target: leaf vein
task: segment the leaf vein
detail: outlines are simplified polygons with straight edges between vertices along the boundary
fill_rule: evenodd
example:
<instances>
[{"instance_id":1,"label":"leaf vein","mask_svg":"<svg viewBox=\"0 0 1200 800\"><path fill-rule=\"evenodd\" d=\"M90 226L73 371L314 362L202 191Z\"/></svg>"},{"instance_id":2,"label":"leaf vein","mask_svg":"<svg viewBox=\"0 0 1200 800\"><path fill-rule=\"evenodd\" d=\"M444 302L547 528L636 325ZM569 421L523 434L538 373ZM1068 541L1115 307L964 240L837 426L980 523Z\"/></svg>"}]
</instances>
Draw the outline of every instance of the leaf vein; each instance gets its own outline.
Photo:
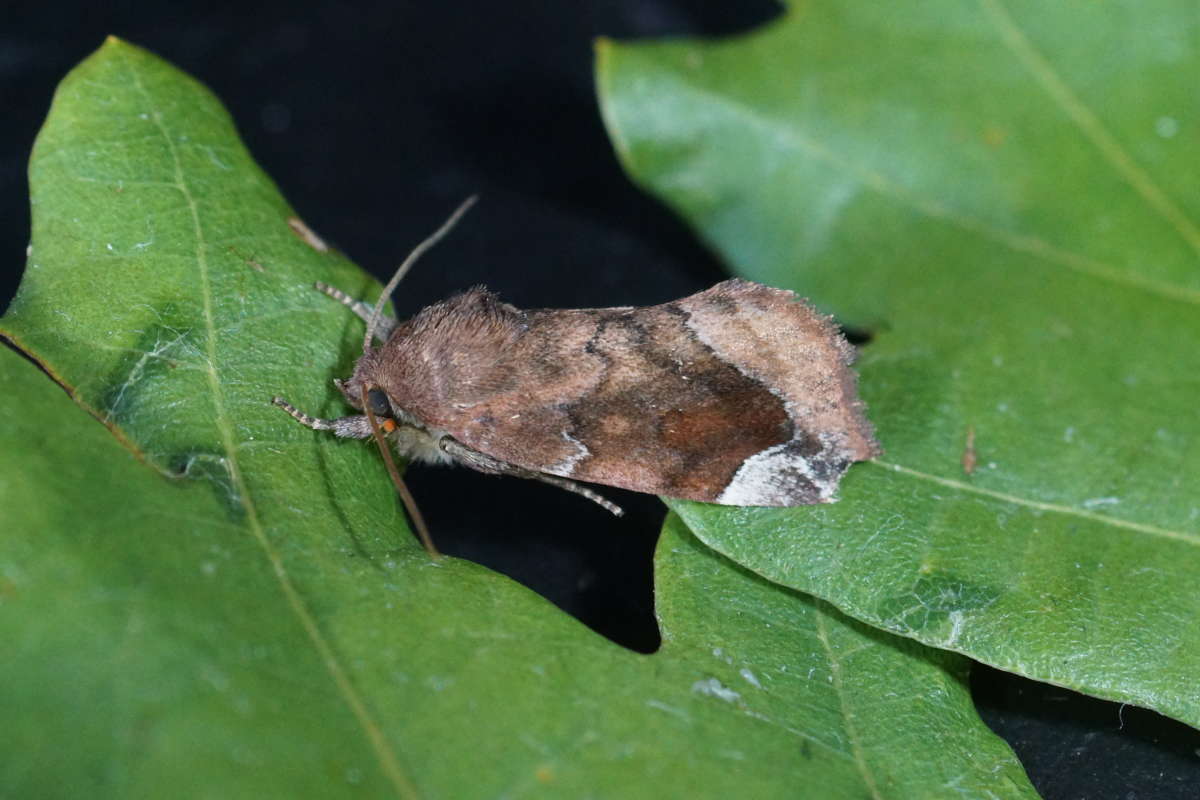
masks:
<instances>
[{"instance_id":1,"label":"leaf vein","mask_svg":"<svg viewBox=\"0 0 1200 800\"><path fill-rule=\"evenodd\" d=\"M918 194L876 170L851 161L793 128L780 124L757 109L710 89L684 84L682 89L703 96L713 104L724 107L740 120L749 122L772 135L776 142L780 142L852 175L877 194L889 198L920 215L942 222L1010 249L1071 270L1095 279L1133 288L1174 301L1200 305L1200 290L1152 279L1135 271L1123 270L1114 265L1054 244L1039 236L1017 232L998 227L975 217L954 210L935 199Z\"/></svg>"},{"instance_id":2,"label":"leaf vein","mask_svg":"<svg viewBox=\"0 0 1200 800\"><path fill-rule=\"evenodd\" d=\"M174 164L175 181L186 202L191 215L196 243L196 260L200 280L206 331L207 375L213 396L215 421L226 453L225 460L236 497L245 509L250 530L267 557L285 598L313 644L341 694L366 735L379 761L382 770L399 794L413 799L418 796L415 788L401 769L396 757L322 632L291 579L278 552L267 538L252 497L248 491L237 461L237 449L224 401L220 377L217 370L216 329L213 314L212 292L207 259L207 248L198 205L185 178L181 160L173 140L158 114L150 115L165 140ZM150 105L154 104L153 98L144 86L136 65L128 64L134 86Z\"/></svg>"},{"instance_id":3,"label":"leaf vein","mask_svg":"<svg viewBox=\"0 0 1200 800\"><path fill-rule=\"evenodd\" d=\"M1032 75L1046 92L1092 144L1115 171L1161 216L1170 223L1193 250L1200 256L1200 230L1120 144L1091 109L1075 94L1045 57L1035 47L1000 0L981 0L982 5L1005 44Z\"/></svg>"},{"instance_id":4,"label":"leaf vein","mask_svg":"<svg viewBox=\"0 0 1200 800\"><path fill-rule=\"evenodd\" d=\"M814 598L814 617L816 634L826 654L830 667L833 689L838 699L841 715L846 727L846 731L854 760L871 798L878 800L882 798L871 770L867 764L860 737L854 721L854 716L847 705L845 691L842 684L841 663L835 653L829 640L825 621L829 606L825 601Z\"/></svg>"},{"instance_id":5,"label":"leaf vein","mask_svg":"<svg viewBox=\"0 0 1200 800\"><path fill-rule=\"evenodd\" d=\"M1039 501L976 486L912 469L904 466L875 459L869 462L883 468L928 481L956 490L988 497L1008 503L1033 509L1072 516L1115 527L1123 528L1194 545L1200 545L1200 534L1186 531L1178 531L1100 514L1075 507Z\"/></svg>"}]
</instances>

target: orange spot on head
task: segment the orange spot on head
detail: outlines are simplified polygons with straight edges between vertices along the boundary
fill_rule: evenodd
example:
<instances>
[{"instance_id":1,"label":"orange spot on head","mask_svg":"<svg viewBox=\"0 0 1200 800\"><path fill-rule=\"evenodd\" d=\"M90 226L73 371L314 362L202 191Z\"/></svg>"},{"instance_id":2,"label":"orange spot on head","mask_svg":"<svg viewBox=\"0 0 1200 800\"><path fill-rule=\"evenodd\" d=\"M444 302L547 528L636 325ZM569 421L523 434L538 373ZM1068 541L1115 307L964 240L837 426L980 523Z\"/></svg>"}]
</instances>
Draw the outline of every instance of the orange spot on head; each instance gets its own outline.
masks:
<instances>
[{"instance_id":1,"label":"orange spot on head","mask_svg":"<svg viewBox=\"0 0 1200 800\"><path fill-rule=\"evenodd\" d=\"M385 419L381 421L380 428L386 433L390 433L394 431L397 427L395 421L391 419Z\"/></svg>"}]
</instances>

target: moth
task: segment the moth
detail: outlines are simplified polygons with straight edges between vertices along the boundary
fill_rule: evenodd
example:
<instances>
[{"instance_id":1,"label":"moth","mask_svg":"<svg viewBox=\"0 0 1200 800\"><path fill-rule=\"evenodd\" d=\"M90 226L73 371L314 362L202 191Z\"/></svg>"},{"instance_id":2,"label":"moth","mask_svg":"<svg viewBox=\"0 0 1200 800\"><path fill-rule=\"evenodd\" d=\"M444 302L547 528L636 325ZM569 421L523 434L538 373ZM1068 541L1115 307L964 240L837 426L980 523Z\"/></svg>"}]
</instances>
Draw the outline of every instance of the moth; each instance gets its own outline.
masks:
<instances>
[{"instance_id":1,"label":"moth","mask_svg":"<svg viewBox=\"0 0 1200 800\"><path fill-rule=\"evenodd\" d=\"M409 460L465 466L485 473L535 479L581 494L619 516L621 509L579 481L725 505L786 506L830 502L847 467L881 452L857 394L853 349L834 324L793 293L742 280L728 280L695 295L656 306L569 310L521 310L479 286L427 307L403 322L382 314L384 305L415 260L445 235L472 203L472 197L406 259L372 307L322 282L315 287L350 308L366 322L362 353L349 379L333 381L357 414L334 419L312 418L277 396L273 402L307 427L358 440L374 437L428 551L437 553L392 460L389 445Z\"/></svg>"}]
</instances>

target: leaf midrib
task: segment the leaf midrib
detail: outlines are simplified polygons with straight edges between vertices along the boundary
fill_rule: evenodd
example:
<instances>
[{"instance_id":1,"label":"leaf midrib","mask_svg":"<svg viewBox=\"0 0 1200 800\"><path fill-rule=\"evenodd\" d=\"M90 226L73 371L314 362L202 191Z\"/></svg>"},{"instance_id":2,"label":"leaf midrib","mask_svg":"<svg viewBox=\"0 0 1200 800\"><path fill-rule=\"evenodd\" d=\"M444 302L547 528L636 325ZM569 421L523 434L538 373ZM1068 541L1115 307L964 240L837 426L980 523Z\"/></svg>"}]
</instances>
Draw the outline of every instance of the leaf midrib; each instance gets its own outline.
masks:
<instances>
[{"instance_id":1,"label":"leaf midrib","mask_svg":"<svg viewBox=\"0 0 1200 800\"><path fill-rule=\"evenodd\" d=\"M955 210L936 200L913 191L872 168L855 162L735 97L695 83L677 80L680 92L701 96L713 107L723 109L740 121L749 123L769 134L772 140L830 165L851 175L870 190L932 220L941 221L1010 249L1104 282L1136 289L1165 299L1200 306L1200 289L1159 281L1055 244L1039 236L1008 230ZM607 125L619 154L633 174L633 158L629 144L621 135L615 112L608 100L613 92L601 92L602 114L613 123ZM1190 221L1183 226L1148 199L1146 194L1102 150L1103 160L1190 244ZM1148 176L1133 164L1146 185L1151 186L1169 207L1175 208ZM1070 119L1078 126L1078 120L1065 111ZM1123 152L1113 139L1112 146ZM601 62L601 70L611 70ZM1126 160L1133 165L1132 158L1126 155Z\"/></svg>"},{"instance_id":2,"label":"leaf midrib","mask_svg":"<svg viewBox=\"0 0 1200 800\"><path fill-rule=\"evenodd\" d=\"M957 481L877 459L872 459L868 463L922 480L932 482L955 490L984 496L1022 507L1072 516L1107 525L1136 531L1200 547L1200 534L1184 531L1179 531L1095 513L1074 507L1034 500Z\"/></svg>"},{"instance_id":3,"label":"leaf midrib","mask_svg":"<svg viewBox=\"0 0 1200 800\"><path fill-rule=\"evenodd\" d=\"M831 684L839 703L839 711L845 727L854 762L872 799L881 800L881 795L866 759L859 732L854 721L854 715L848 704L841 673L841 662L835 654L825 624L826 613L832 613L832 605L829 612L820 606L829 605L826 600L814 599L814 614L816 635L825 651L830 667Z\"/></svg>"},{"instance_id":4,"label":"leaf midrib","mask_svg":"<svg viewBox=\"0 0 1200 800\"><path fill-rule=\"evenodd\" d=\"M1079 99L1046 58L1033 45L1001 0L979 0L1001 38L1017 60L1024 65L1043 89L1100 153L1114 171L1141 196L1146 203L1175 228L1196 253L1200 255L1200 231L1190 219L1125 150L1092 110Z\"/></svg>"},{"instance_id":5,"label":"leaf midrib","mask_svg":"<svg viewBox=\"0 0 1200 800\"><path fill-rule=\"evenodd\" d=\"M266 536L252 496L242 476L238 462L236 441L225 404L217 367L216 334L206 243L197 203L186 180L177 148L135 66L127 55L124 60L134 87L147 103L151 119L165 142L173 162L175 177L174 186L185 200L192 222L196 245L195 256L201 285L206 357L205 372L214 402L214 419L225 454L223 459L236 495L235 500L245 508L248 527L267 558L290 608L298 619L346 703L368 739L383 772L400 795L411 799L419 796L414 785L401 768L398 759L347 674L292 581L279 554Z\"/></svg>"}]
</instances>

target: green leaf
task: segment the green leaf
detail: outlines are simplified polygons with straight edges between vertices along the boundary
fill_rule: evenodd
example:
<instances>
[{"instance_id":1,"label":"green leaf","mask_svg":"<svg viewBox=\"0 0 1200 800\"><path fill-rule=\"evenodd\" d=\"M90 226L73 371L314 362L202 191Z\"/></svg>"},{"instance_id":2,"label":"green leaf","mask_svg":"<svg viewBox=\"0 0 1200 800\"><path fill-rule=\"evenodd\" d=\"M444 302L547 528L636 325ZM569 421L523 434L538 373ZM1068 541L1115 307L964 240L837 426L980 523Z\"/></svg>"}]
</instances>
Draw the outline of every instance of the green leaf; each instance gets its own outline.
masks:
<instances>
[{"instance_id":1,"label":"green leaf","mask_svg":"<svg viewBox=\"0 0 1200 800\"><path fill-rule=\"evenodd\" d=\"M459 560L431 562L412 545L396 549L389 532L363 534L358 553L336 519L294 520L272 545L254 541L244 521L201 481L170 481L145 468L30 365L9 351L0 351L0 445L7 458L0 489L6 535L0 542L0 630L7 656L0 663L0 697L6 712L0 790L5 796L138 796L203 784L203 796L310 796L372 795L482 797L529 795L658 797L666 786L690 796L794 797L795 785L818 782L829 796L1034 796L1011 752L975 718L959 659L851 622L831 608L741 570L696 541L678 521L669 522L659 547L658 576L664 647L656 656L639 656L603 640L509 580Z\"/></svg>"},{"instance_id":2,"label":"green leaf","mask_svg":"<svg viewBox=\"0 0 1200 800\"><path fill-rule=\"evenodd\" d=\"M806 597L753 576L696 542L678 522L669 522L656 560L663 649L650 657L629 652L599 637L522 587L469 562L429 558L407 535L385 471L370 447L307 431L267 403L277 391L316 412L336 410L328 379L346 370L363 330L355 317L310 288L317 278L360 292L370 280L339 255L310 247L288 228L289 209L242 148L223 109L202 87L141 50L112 39L63 82L35 151L32 168L34 235L28 273L1 328L69 389L75 403L12 352L0 352L0 613L0 705L4 710L0 795L25 797L182 796L615 796L794 796L797 786L819 786L826 797L1034 796L1012 753L974 716L960 659L865 627Z\"/></svg>"},{"instance_id":3,"label":"green leaf","mask_svg":"<svg viewBox=\"0 0 1200 800\"><path fill-rule=\"evenodd\" d=\"M860 620L1030 677L1142 706L1200 725L1200 533L1200 222L1200 113L1193 79L1200 71L1193 4L1179 0L1108 3L1102 7L985 0L966 4L921 2L889 7L849 2L805 4L760 32L728 41L599 46L599 90L611 136L631 175L681 213L742 276L799 290L850 325L875 333L860 360L861 388L886 455L849 471L837 505L776 512L673 504L703 541L767 578L823 597ZM963 467L972 430L977 468Z\"/></svg>"}]
</instances>

